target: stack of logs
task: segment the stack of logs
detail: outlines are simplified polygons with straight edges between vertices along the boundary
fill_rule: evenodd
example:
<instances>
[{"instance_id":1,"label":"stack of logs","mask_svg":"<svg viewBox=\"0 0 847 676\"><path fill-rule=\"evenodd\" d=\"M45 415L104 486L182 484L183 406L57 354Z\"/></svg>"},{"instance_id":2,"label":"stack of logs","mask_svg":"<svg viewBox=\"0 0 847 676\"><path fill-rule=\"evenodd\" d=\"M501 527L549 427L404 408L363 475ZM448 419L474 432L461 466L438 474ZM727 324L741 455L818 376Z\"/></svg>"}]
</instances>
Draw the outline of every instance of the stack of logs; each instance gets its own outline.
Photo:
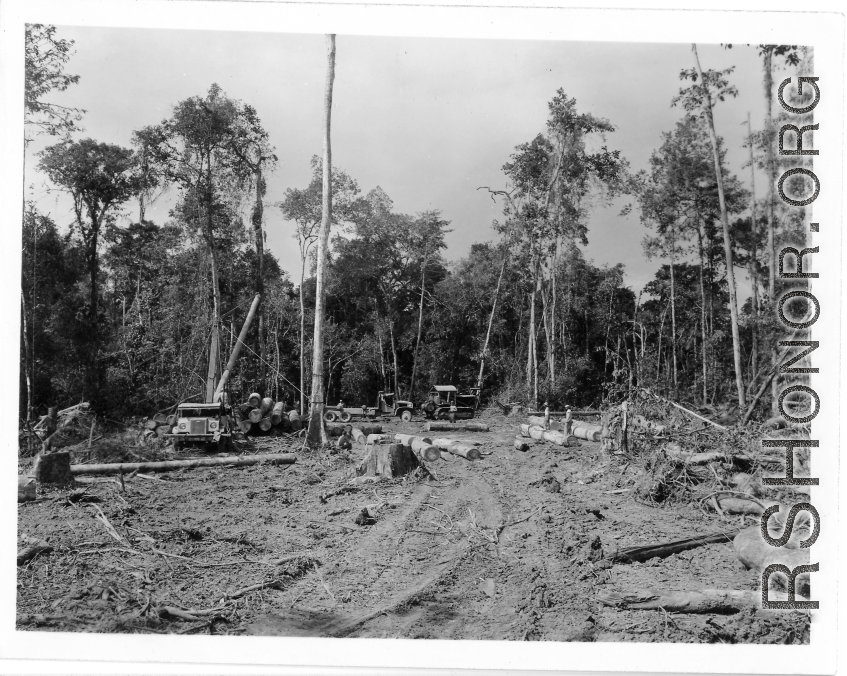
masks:
<instances>
[{"instance_id":1,"label":"stack of logs","mask_svg":"<svg viewBox=\"0 0 847 676\"><path fill-rule=\"evenodd\" d=\"M515 437L514 446L517 450L526 451L532 446L530 439L537 441L548 442L567 447L578 439L600 442L603 429L601 425L575 420L571 421L570 430L566 430L566 423L541 416L529 416L528 423L520 425L520 436Z\"/></svg>"},{"instance_id":2,"label":"stack of logs","mask_svg":"<svg viewBox=\"0 0 847 676\"><path fill-rule=\"evenodd\" d=\"M271 398L267 397L262 398L259 393L252 393L245 403L233 406L232 410L235 423L243 434L263 434L275 429L285 432L299 432L303 427L303 421L296 410L286 411L284 401L274 402Z\"/></svg>"}]
</instances>

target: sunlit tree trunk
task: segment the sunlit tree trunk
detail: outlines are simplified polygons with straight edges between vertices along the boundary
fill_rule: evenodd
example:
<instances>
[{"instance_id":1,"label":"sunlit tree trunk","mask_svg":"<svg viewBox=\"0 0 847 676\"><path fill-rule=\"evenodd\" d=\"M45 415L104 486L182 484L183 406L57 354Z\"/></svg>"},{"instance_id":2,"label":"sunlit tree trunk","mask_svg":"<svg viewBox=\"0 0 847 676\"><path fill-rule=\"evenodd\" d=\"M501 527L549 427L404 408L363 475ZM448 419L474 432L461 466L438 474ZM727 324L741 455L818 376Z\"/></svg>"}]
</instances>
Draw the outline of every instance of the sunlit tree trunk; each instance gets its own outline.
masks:
<instances>
[{"instance_id":1,"label":"sunlit tree trunk","mask_svg":"<svg viewBox=\"0 0 847 676\"><path fill-rule=\"evenodd\" d=\"M750 234L751 242L748 264L748 271L752 288L752 306L754 317L751 327L751 336L752 340L751 351L751 381L755 379L758 368L758 332L757 325L759 314L758 275L756 266L757 252L757 241L758 229L756 207L755 172L752 131L749 111L747 118L748 130L748 142L751 178L750 208L751 214L751 230Z\"/></svg>"},{"instance_id":2,"label":"sunlit tree trunk","mask_svg":"<svg viewBox=\"0 0 847 676\"><path fill-rule=\"evenodd\" d=\"M255 202L251 217L254 232L255 248L257 259L257 263L255 283L255 293L260 294L264 301L264 242L263 219L263 204L264 184L261 159L257 164L254 171L254 177L256 184ZM268 393L266 366L267 357L266 352L265 329L266 315L265 311L266 303L262 303L259 313L258 320L259 350L260 361L259 390L265 397Z\"/></svg>"},{"instance_id":3,"label":"sunlit tree trunk","mask_svg":"<svg viewBox=\"0 0 847 676\"><path fill-rule=\"evenodd\" d=\"M702 223L699 214L697 215L698 225L697 234L698 234L699 274L699 281L701 301L701 341L702 363L703 395L703 403L707 405L708 391L707 386L708 377L707 354L706 313L706 300L704 278L704 268L705 264L704 255L704 244L703 246L704 235Z\"/></svg>"},{"instance_id":4,"label":"sunlit tree trunk","mask_svg":"<svg viewBox=\"0 0 847 676\"><path fill-rule=\"evenodd\" d=\"M300 333L299 337L300 345L300 399L299 413L301 417L305 415L305 360L306 356L305 352L305 321L304 284L305 276L306 254L301 244L301 272L299 293L300 313Z\"/></svg>"},{"instance_id":5,"label":"sunlit tree trunk","mask_svg":"<svg viewBox=\"0 0 847 676\"><path fill-rule=\"evenodd\" d=\"M676 346L677 342L675 308L675 233L672 228L671 236L670 267L670 298L671 320L671 330L672 374L672 378L674 395L676 395L678 388L677 359Z\"/></svg>"},{"instance_id":6,"label":"sunlit tree trunk","mask_svg":"<svg viewBox=\"0 0 847 676\"><path fill-rule=\"evenodd\" d=\"M324 341L325 279L327 254L332 214L331 153L330 131L331 127L331 113L336 51L334 34L326 35L327 47L327 70L324 103L324 126L322 179L323 179L321 228L318 242L316 276L316 299L313 347L311 411L308 433L308 440L311 445L315 446L329 441L323 417L325 404L323 351Z\"/></svg>"},{"instance_id":7,"label":"sunlit tree trunk","mask_svg":"<svg viewBox=\"0 0 847 676\"><path fill-rule=\"evenodd\" d=\"M508 242L504 248L503 261L502 261L497 283L491 311L489 318L487 329L480 360L480 369L477 382L477 387L481 389L483 385L485 362L493 323L499 298L501 286L507 263L508 257Z\"/></svg>"},{"instance_id":8,"label":"sunlit tree trunk","mask_svg":"<svg viewBox=\"0 0 847 676\"><path fill-rule=\"evenodd\" d=\"M414 396L414 390L417 368L417 361L422 332L422 327L425 287L425 275L427 263L427 256L425 251L421 269L421 290L419 302L419 311L417 333L413 357L413 366L409 394L411 400Z\"/></svg>"},{"instance_id":9,"label":"sunlit tree trunk","mask_svg":"<svg viewBox=\"0 0 847 676\"><path fill-rule=\"evenodd\" d=\"M739 406L743 408L746 403L746 395L743 382L743 377L736 288L734 274L732 246L724 189L717 136L715 130L710 93L704 85L704 112L706 117L713 153L724 238L724 247L730 305L734 363L736 386ZM692 45L692 49L697 72L701 82L703 82L703 75L697 52L696 45Z\"/></svg>"}]
</instances>

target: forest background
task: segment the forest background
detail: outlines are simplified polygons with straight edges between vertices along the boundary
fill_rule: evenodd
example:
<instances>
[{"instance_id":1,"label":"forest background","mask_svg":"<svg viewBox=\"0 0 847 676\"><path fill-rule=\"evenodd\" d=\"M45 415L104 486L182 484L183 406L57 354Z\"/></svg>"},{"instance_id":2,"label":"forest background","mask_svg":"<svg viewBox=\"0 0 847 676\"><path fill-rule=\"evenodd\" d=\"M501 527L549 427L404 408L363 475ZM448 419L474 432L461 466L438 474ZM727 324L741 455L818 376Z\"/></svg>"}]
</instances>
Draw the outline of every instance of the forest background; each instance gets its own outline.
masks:
<instances>
[{"instance_id":1,"label":"forest background","mask_svg":"<svg viewBox=\"0 0 847 676\"><path fill-rule=\"evenodd\" d=\"M785 210L773 190L785 160L776 155L776 130L782 121L774 89L787 76L812 72L812 50L792 45L701 45L701 71L689 46L549 45L340 38L334 115L333 226L328 273L325 363L327 402L372 403L379 389L420 402L432 384L483 385L483 402L592 406L639 386L698 406L747 405L760 393L759 415L767 415L778 378L769 379L777 358L773 303L781 291L772 251L805 244L802 209ZM263 292L263 305L231 384L237 399L254 390L300 407L308 403L314 300L314 249L321 214L320 139L322 59L319 35L312 63L308 36L252 36L262 63L271 60L269 41L289 44L284 93L251 95L228 70L214 70L221 58L249 69L235 33L209 50L208 34L32 27L28 30L21 300L21 419L31 419L49 406L91 401L98 413L116 418L162 410L202 392L212 324L221 326L225 357L255 292ZM606 79L546 67L555 49L574 50L595 69L614 64ZM514 87L488 88L472 80L498 48ZM400 61L413 48L439 54L432 80ZM114 75L124 49L145 66L148 79ZM652 86L649 99L626 70L645 62ZM127 113L149 100L141 123L124 125ZM176 65L162 56L176 45L186 54ZM785 184L789 195L805 192L800 178ZM389 64L376 73L373 61Z\"/></svg>"}]
</instances>

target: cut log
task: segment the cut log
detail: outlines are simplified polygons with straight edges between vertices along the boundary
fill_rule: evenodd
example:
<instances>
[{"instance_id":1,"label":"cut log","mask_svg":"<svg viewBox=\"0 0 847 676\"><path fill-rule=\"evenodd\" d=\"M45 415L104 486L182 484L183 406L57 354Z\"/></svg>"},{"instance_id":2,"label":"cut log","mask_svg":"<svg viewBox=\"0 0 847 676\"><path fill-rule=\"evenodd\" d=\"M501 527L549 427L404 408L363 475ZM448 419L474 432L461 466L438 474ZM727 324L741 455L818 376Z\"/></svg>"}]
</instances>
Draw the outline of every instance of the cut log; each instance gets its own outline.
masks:
<instances>
[{"instance_id":1,"label":"cut log","mask_svg":"<svg viewBox=\"0 0 847 676\"><path fill-rule=\"evenodd\" d=\"M172 414L167 417L166 425L170 428L174 427L177 424L178 418L175 414Z\"/></svg>"},{"instance_id":2,"label":"cut log","mask_svg":"<svg viewBox=\"0 0 847 676\"><path fill-rule=\"evenodd\" d=\"M544 428L536 425L520 424L521 435L528 438L532 438L538 441L543 441L543 433L545 432Z\"/></svg>"},{"instance_id":3,"label":"cut log","mask_svg":"<svg viewBox=\"0 0 847 676\"><path fill-rule=\"evenodd\" d=\"M750 608L759 608L761 604L761 594L756 591L705 589L696 591L669 591L647 590L632 592L619 592L602 590L597 593L597 600L603 604L624 609L662 609L668 612L707 614L719 614L733 613Z\"/></svg>"},{"instance_id":4,"label":"cut log","mask_svg":"<svg viewBox=\"0 0 847 676\"><path fill-rule=\"evenodd\" d=\"M673 541L648 545L628 547L608 552L606 557L617 563L625 563L642 562L656 557L664 558L673 554L697 548L707 544L723 542L731 542L740 533L739 528L723 532L719 532Z\"/></svg>"},{"instance_id":5,"label":"cut log","mask_svg":"<svg viewBox=\"0 0 847 676\"><path fill-rule=\"evenodd\" d=\"M253 427L253 423L248 419L244 420L240 420L238 424L240 429L242 433L247 434L251 432Z\"/></svg>"},{"instance_id":6,"label":"cut log","mask_svg":"<svg viewBox=\"0 0 847 676\"><path fill-rule=\"evenodd\" d=\"M165 425L160 425L162 426L157 427L155 431L155 435L160 438L164 437L166 433L170 433L172 428L170 428Z\"/></svg>"},{"instance_id":7,"label":"cut log","mask_svg":"<svg viewBox=\"0 0 847 676\"><path fill-rule=\"evenodd\" d=\"M733 542L737 557L746 568L756 571L760 576L764 568L772 564L781 564L786 566L791 570L798 566L810 564L810 550L797 548L799 541L806 536L801 535L799 530L795 529L787 545L782 547L773 547L765 541L761 534L760 526L756 525L745 529L738 533ZM795 589L798 594L807 598L810 594L810 573L802 573L796 577ZM785 577L778 574L772 574L770 580L772 585L779 587L780 583L785 583Z\"/></svg>"},{"instance_id":8,"label":"cut log","mask_svg":"<svg viewBox=\"0 0 847 676\"><path fill-rule=\"evenodd\" d=\"M57 484L67 485L73 482L70 460L70 454L67 452L56 452L52 453L39 453L36 457L33 469L33 475L38 483Z\"/></svg>"},{"instance_id":9,"label":"cut log","mask_svg":"<svg viewBox=\"0 0 847 676\"><path fill-rule=\"evenodd\" d=\"M433 461L441 459L441 452L439 448L432 443L431 439L425 437L415 436L409 440L409 445L414 453L421 459L428 461ZM409 435L395 435L398 437Z\"/></svg>"},{"instance_id":10,"label":"cut log","mask_svg":"<svg viewBox=\"0 0 847 676\"><path fill-rule=\"evenodd\" d=\"M18 498L17 500L19 503L24 502L36 500L36 482L34 477L18 475Z\"/></svg>"},{"instance_id":11,"label":"cut log","mask_svg":"<svg viewBox=\"0 0 847 676\"><path fill-rule=\"evenodd\" d=\"M475 446L449 439L434 439L433 444L438 448L451 454L460 456L468 460L479 460L481 456L480 452Z\"/></svg>"},{"instance_id":12,"label":"cut log","mask_svg":"<svg viewBox=\"0 0 847 676\"><path fill-rule=\"evenodd\" d=\"M549 420L542 416L529 416L528 421L529 425L539 426L547 430L549 425Z\"/></svg>"},{"instance_id":13,"label":"cut log","mask_svg":"<svg viewBox=\"0 0 847 676\"><path fill-rule=\"evenodd\" d=\"M528 451L531 446L531 444L521 437L519 436L514 439L514 445L515 449L519 451L524 452Z\"/></svg>"},{"instance_id":14,"label":"cut log","mask_svg":"<svg viewBox=\"0 0 847 676\"><path fill-rule=\"evenodd\" d=\"M302 427L302 422L300 416L296 410L292 409L288 414L288 418L291 426L291 430L295 432L299 431Z\"/></svg>"},{"instance_id":15,"label":"cut log","mask_svg":"<svg viewBox=\"0 0 847 676\"><path fill-rule=\"evenodd\" d=\"M259 407L262 412L263 416L267 415L272 409L274 405L274 401L270 397L266 397L261 400Z\"/></svg>"},{"instance_id":16,"label":"cut log","mask_svg":"<svg viewBox=\"0 0 847 676\"><path fill-rule=\"evenodd\" d=\"M292 464L296 462L296 456L292 454L264 454L249 456L228 456L208 458L197 458L181 460L126 463L70 465L70 470L73 475L86 474L106 474L129 473L137 470L142 472L157 471L166 471L191 468L221 466L248 466L266 462L273 464Z\"/></svg>"},{"instance_id":17,"label":"cut log","mask_svg":"<svg viewBox=\"0 0 847 676\"><path fill-rule=\"evenodd\" d=\"M237 408L240 412L242 417L245 418L248 416L250 411L255 406L251 406L248 401L248 403L244 403L237 406Z\"/></svg>"},{"instance_id":18,"label":"cut log","mask_svg":"<svg viewBox=\"0 0 847 676\"><path fill-rule=\"evenodd\" d=\"M280 401L273 405L271 416L272 423L274 426L278 426L282 420L284 416L284 401Z\"/></svg>"},{"instance_id":19,"label":"cut log","mask_svg":"<svg viewBox=\"0 0 847 676\"><path fill-rule=\"evenodd\" d=\"M17 554L17 565L20 566L25 564L39 554L52 552L53 548L44 540L31 537L24 534L19 538Z\"/></svg>"},{"instance_id":20,"label":"cut log","mask_svg":"<svg viewBox=\"0 0 847 676\"><path fill-rule=\"evenodd\" d=\"M361 444L366 444L367 437L362 430L354 426L351 431L352 436L355 442Z\"/></svg>"},{"instance_id":21,"label":"cut log","mask_svg":"<svg viewBox=\"0 0 847 676\"><path fill-rule=\"evenodd\" d=\"M261 404L262 398L259 393L253 392L248 398L248 402L251 408L258 408Z\"/></svg>"},{"instance_id":22,"label":"cut log","mask_svg":"<svg viewBox=\"0 0 847 676\"><path fill-rule=\"evenodd\" d=\"M369 445L384 443L391 443L393 440L393 435L389 434L367 434L366 444Z\"/></svg>"},{"instance_id":23,"label":"cut log","mask_svg":"<svg viewBox=\"0 0 847 676\"><path fill-rule=\"evenodd\" d=\"M260 420L258 424L259 428L262 432L268 432L272 426L272 422L270 417L265 417Z\"/></svg>"},{"instance_id":24,"label":"cut log","mask_svg":"<svg viewBox=\"0 0 847 676\"><path fill-rule=\"evenodd\" d=\"M431 421L426 424L426 431L458 431L485 432L489 431L489 426L484 423L476 422L456 423L456 424L440 421Z\"/></svg>"},{"instance_id":25,"label":"cut log","mask_svg":"<svg viewBox=\"0 0 847 676\"><path fill-rule=\"evenodd\" d=\"M152 419L148 419L144 424L144 428L153 431L159 426L159 424L156 420Z\"/></svg>"},{"instance_id":26,"label":"cut log","mask_svg":"<svg viewBox=\"0 0 847 676\"><path fill-rule=\"evenodd\" d=\"M568 435L562 432L545 430L542 435L543 440L561 446L568 447Z\"/></svg>"},{"instance_id":27,"label":"cut log","mask_svg":"<svg viewBox=\"0 0 847 676\"><path fill-rule=\"evenodd\" d=\"M248 415L248 419L253 423L258 423L264 417L261 408L252 408Z\"/></svg>"},{"instance_id":28,"label":"cut log","mask_svg":"<svg viewBox=\"0 0 847 676\"><path fill-rule=\"evenodd\" d=\"M580 439L597 442L601 441L602 435L602 431L598 429L584 427L581 423L574 425L570 431L570 435Z\"/></svg>"},{"instance_id":29,"label":"cut log","mask_svg":"<svg viewBox=\"0 0 847 676\"><path fill-rule=\"evenodd\" d=\"M365 456L356 469L357 476L377 476L396 477L405 475L417 468L420 464L418 459L409 447L401 444L374 444L368 446L368 450Z\"/></svg>"}]
</instances>

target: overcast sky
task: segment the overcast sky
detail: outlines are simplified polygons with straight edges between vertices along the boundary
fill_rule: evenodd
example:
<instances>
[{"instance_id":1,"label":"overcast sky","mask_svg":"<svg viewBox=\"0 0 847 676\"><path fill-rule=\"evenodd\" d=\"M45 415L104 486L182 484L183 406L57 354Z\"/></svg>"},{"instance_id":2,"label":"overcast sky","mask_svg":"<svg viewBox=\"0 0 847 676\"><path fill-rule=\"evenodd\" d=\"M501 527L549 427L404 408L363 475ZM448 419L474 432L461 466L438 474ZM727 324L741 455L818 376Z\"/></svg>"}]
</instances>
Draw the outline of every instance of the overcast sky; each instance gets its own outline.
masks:
<instances>
[{"instance_id":1,"label":"overcast sky","mask_svg":"<svg viewBox=\"0 0 847 676\"><path fill-rule=\"evenodd\" d=\"M490 224L502 211L479 186L505 187L501 169L516 145L530 140L545 127L547 103L560 87L577 101L578 110L607 118L618 128L608 139L610 148L620 149L635 169L646 168L651 152L661 144L661 132L671 130L683 112L669 103L680 87L679 71L693 65L690 44L659 44L362 37L339 35L332 119L333 164L352 175L365 193L379 184L393 200L397 211L410 214L438 208L452 224L446 256L451 262L465 255L472 243L493 239ZM229 95L255 107L280 157L279 169L268 180L266 227L269 247L296 281L299 262L292 223L284 222L275 204L289 187L304 188L311 178L310 157L321 152L321 123L326 54L323 35L306 35L60 27L57 35L77 42L66 72L81 75L79 84L50 98L60 104L86 109L83 137L129 146L132 131L168 117L178 100L205 93L214 81ZM741 95L719 105L715 113L717 132L726 139L730 168L749 186L749 169L740 169L748 154L743 145L747 112L751 113L754 129L761 128L764 115L761 61L753 48L739 45L728 51L716 45L700 45L702 68L737 67L732 79ZM610 207L597 209L590 219L586 257L599 265L624 263L627 283L637 293L653 276L659 262L645 260L640 243L645 233L636 212L621 218L625 198ZM27 181L31 197L62 226L72 219L68 203L45 191L45 178L34 171L35 153L51 141L40 138L29 147ZM163 224L174 197L165 195L146 215ZM764 176L756 178L759 196L763 194Z\"/></svg>"}]
</instances>

